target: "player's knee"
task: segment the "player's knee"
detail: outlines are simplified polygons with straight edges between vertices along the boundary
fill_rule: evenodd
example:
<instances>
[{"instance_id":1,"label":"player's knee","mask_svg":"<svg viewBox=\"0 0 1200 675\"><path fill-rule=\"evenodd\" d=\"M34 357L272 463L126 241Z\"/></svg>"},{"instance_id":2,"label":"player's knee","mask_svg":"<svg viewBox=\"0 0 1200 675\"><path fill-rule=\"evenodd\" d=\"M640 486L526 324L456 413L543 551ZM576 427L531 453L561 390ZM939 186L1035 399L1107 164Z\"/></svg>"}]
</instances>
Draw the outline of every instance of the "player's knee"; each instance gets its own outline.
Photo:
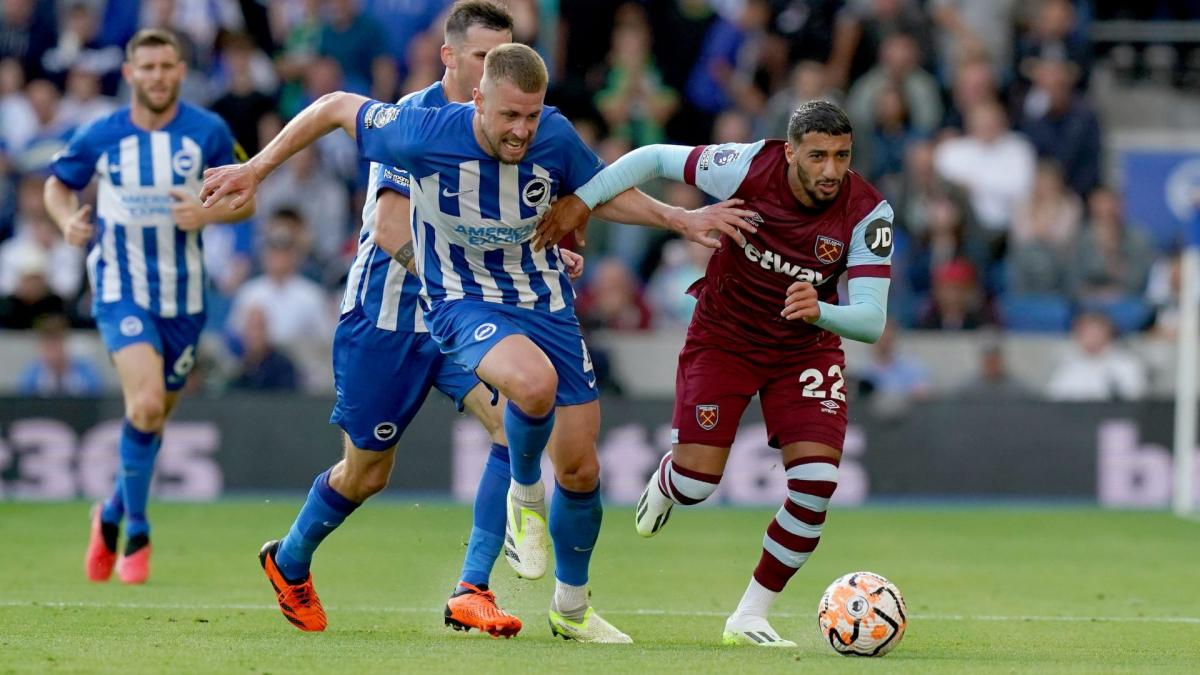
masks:
<instances>
[{"instance_id":1,"label":"player's knee","mask_svg":"<svg viewBox=\"0 0 1200 675\"><path fill-rule=\"evenodd\" d=\"M560 462L561 466L556 468L556 479L563 488L575 492L589 492L595 489L599 481L599 464L598 459L593 452L591 455L572 462Z\"/></svg>"},{"instance_id":2,"label":"player's knee","mask_svg":"<svg viewBox=\"0 0 1200 675\"><path fill-rule=\"evenodd\" d=\"M554 409L558 383L557 374L551 369L540 369L536 371L523 373L513 382L508 396L522 411L531 416L540 417L547 415Z\"/></svg>"},{"instance_id":3,"label":"player's knee","mask_svg":"<svg viewBox=\"0 0 1200 675\"><path fill-rule=\"evenodd\" d=\"M161 392L145 392L134 395L128 403L127 410L127 416L134 427L142 431L149 432L161 431L165 421L166 409L165 401Z\"/></svg>"}]
</instances>

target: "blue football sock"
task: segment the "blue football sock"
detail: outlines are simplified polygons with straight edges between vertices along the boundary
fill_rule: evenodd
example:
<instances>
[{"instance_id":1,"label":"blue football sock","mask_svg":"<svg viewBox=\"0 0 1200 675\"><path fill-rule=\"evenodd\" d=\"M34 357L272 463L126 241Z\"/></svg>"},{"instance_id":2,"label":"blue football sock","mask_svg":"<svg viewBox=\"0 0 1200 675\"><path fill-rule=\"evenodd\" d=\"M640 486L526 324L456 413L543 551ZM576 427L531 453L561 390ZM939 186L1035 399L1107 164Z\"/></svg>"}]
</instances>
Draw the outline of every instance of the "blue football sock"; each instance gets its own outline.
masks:
<instances>
[{"instance_id":1,"label":"blue football sock","mask_svg":"<svg viewBox=\"0 0 1200 675\"><path fill-rule=\"evenodd\" d=\"M127 537L148 536L150 529L146 514L146 510L156 455L162 439L157 433L141 431L125 419L120 445L120 455L121 465L120 478L121 486L119 490L123 498L125 515L127 519L126 531Z\"/></svg>"},{"instance_id":2,"label":"blue football sock","mask_svg":"<svg viewBox=\"0 0 1200 675\"><path fill-rule=\"evenodd\" d=\"M301 581L308 576L313 554L321 542L341 524L359 505L336 492L329 484L330 469L315 478L305 503L285 538L281 542L275 554L275 563L288 581Z\"/></svg>"},{"instance_id":3,"label":"blue football sock","mask_svg":"<svg viewBox=\"0 0 1200 675\"><path fill-rule=\"evenodd\" d=\"M513 479L522 484L527 485L538 483L541 479L541 457L554 426L554 411L541 418L531 416L525 413L510 400L504 412L504 428L509 443L511 464L510 469Z\"/></svg>"},{"instance_id":4,"label":"blue football sock","mask_svg":"<svg viewBox=\"0 0 1200 675\"><path fill-rule=\"evenodd\" d=\"M115 481L115 485L113 493L107 501L102 506L100 517L102 522L110 524L119 524L123 518L125 513L123 482L122 472L118 466L118 472Z\"/></svg>"},{"instance_id":5,"label":"blue football sock","mask_svg":"<svg viewBox=\"0 0 1200 675\"><path fill-rule=\"evenodd\" d=\"M549 510L549 528L555 556L555 576L561 582L575 586L582 586L587 584L590 559L599 534L603 511L599 487L585 493L566 490L556 482L554 497Z\"/></svg>"},{"instance_id":6,"label":"blue football sock","mask_svg":"<svg viewBox=\"0 0 1200 675\"><path fill-rule=\"evenodd\" d=\"M478 487L474 503L473 525L462 569L461 580L476 587L489 583L490 573L501 550L506 524L506 497L510 479L509 447L498 444L493 444Z\"/></svg>"}]
</instances>

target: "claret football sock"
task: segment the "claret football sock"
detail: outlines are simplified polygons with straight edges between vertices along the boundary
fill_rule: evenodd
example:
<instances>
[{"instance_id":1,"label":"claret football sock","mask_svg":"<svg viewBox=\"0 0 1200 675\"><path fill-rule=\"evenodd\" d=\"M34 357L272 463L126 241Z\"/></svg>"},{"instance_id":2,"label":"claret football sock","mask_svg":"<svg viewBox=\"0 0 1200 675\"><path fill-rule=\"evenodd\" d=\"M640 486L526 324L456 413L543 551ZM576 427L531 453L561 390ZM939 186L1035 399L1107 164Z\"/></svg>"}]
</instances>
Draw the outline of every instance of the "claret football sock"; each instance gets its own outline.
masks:
<instances>
[{"instance_id":1,"label":"claret football sock","mask_svg":"<svg viewBox=\"0 0 1200 675\"><path fill-rule=\"evenodd\" d=\"M504 411L504 426L510 450L511 468L512 478L519 483L526 485L541 482L541 457L554 426L554 410L543 417L533 417L523 411L510 400Z\"/></svg>"},{"instance_id":2,"label":"claret football sock","mask_svg":"<svg viewBox=\"0 0 1200 675\"><path fill-rule=\"evenodd\" d=\"M505 500L510 481L510 470L509 447L498 444L493 444L478 487L474 504L473 525L462 570L461 581L486 590L490 577L490 573L502 547L505 532L506 510Z\"/></svg>"},{"instance_id":3,"label":"claret football sock","mask_svg":"<svg viewBox=\"0 0 1200 675\"><path fill-rule=\"evenodd\" d=\"M558 581L575 586L587 585L590 559L599 534L603 512L599 486L588 492L576 492L567 490L556 483L554 496L549 511L549 528L555 556L555 575Z\"/></svg>"},{"instance_id":4,"label":"claret football sock","mask_svg":"<svg viewBox=\"0 0 1200 675\"><path fill-rule=\"evenodd\" d=\"M330 470L326 470L315 479L305 503L285 538L280 543L274 557L276 566L288 582L295 583L303 580L308 576L313 554L322 541L346 519L359 505L336 492L329 484Z\"/></svg>"},{"instance_id":5,"label":"claret football sock","mask_svg":"<svg viewBox=\"0 0 1200 675\"><path fill-rule=\"evenodd\" d=\"M148 535L150 528L146 514L146 509L155 460L161 441L161 436L153 432L140 431L126 419L120 443L120 454L121 466L120 475L121 487L120 491L123 497L127 536Z\"/></svg>"}]
</instances>

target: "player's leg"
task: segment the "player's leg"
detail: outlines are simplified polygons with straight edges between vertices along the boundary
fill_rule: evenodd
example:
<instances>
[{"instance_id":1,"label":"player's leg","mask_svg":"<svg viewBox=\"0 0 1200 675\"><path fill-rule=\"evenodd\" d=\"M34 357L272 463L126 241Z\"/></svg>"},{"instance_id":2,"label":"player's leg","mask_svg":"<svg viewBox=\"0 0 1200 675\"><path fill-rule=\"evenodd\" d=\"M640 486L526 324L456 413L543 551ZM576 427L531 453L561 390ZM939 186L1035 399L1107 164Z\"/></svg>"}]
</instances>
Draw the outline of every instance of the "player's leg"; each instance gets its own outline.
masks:
<instances>
[{"instance_id":1,"label":"player's leg","mask_svg":"<svg viewBox=\"0 0 1200 675\"><path fill-rule=\"evenodd\" d=\"M385 488L393 467L397 440L425 399L434 379L428 349L421 350L429 341L428 336L378 330L359 312L344 314L335 333L333 352L335 386L337 397L330 421L343 429L343 459L316 477L298 514L283 540L265 542L258 555L285 618L303 631L322 631L328 622L314 587L310 569L315 550L365 499Z\"/></svg>"},{"instance_id":2,"label":"player's leg","mask_svg":"<svg viewBox=\"0 0 1200 675\"><path fill-rule=\"evenodd\" d=\"M746 590L733 614L727 619L724 640L728 643L739 643L760 646L795 646L790 641L782 640L767 622L771 607L789 580L811 555L819 542L829 500L837 485L837 471L841 451L826 444L811 442L798 442L786 445L782 451L788 485L788 497L767 528L759 561Z\"/></svg>"},{"instance_id":3,"label":"player's leg","mask_svg":"<svg viewBox=\"0 0 1200 675\"><path fill-rule=\"evenodd\" d=\"M508 447L504 436L501 400L472 374L439 354L442 364L435 386L481 422L492 441L491 450L482 472L474 503L472 527L460 577L444 609L444 623L458 630L478 629L497 637L511 637L521 631L522 623L518 618L498 607L494 593L489 588L490 574L502 547L505 529L507 492L510 480Z\"/></svg>"},{"instance_id":4,"label":"player's leg","mask_svg":"<svg viewBox=\"0 0 1200 675\"><path fill-rule=\"evenodd\" d=\"M286 619L302 631L323 631L327 625L327 618L314 586L310 569L313 555L322 542L368 497L385 488L394 463L395 445L381 450L365 450L357 447L348 435L343 434L344 455L342 460L316 477L298 514L284 539L265 542L259 553L259 560L274 590L282 612Z\"/></svg>"},{"instance_id":5,"label":"player's leg","mask_svg":"<svg viewBox=\"0 0 1200 675\"><path fill-rule=\"evenodd\" d=\"M603 512L600 490L597 445L600 421L600 410L591 359L575 318L528 312L522 319L521 326L550 359L558 376L556 422L549 450L555 477L554 497L549 510L549 529L554 544L556 585L549 616L552 633L565 639L602 643L631 643L630 637L608 623L590 607L587 589L590 562L599 534Z\"/></svg>"},{"instance_id":6,"label":"player's leg","mask_svg":"<svg viewBox=\"0 0 1200 675\"><path fill-rule=\"evenodd\" d=\"M690 338L679 358L672 434L675 443L671 451L665 455L648 481L635 510L635 527L642 537L654 536L667 524L674 504L685 506L700 503L713 494L719 484L741 416L758 387L760 378L741 358L723 351L694 346Z\"/></svg>"},{"instance_id":7,"label":"player's leg","mask_svg":"<svg viewBox=\"0 0 1200 675\"><path fill-rule=\"evenodd\" d=\"M541 457L554 426L555 395L558 384L557 374L548 357L524 332L517 322L520 315L541 313L471 300L445 302L426 315L426 322L448 358L509 399L502 412L504 432L509 445L511 478L508 491L505 558L521 577L535 579L545 575L549 553L544 490L541 479Z\"/></svg>"},{"instance_id":8,"label":"player's leg","mask_svg":"<svg viewBox=\"0 0 1200 675\"><path fill-rule=\"evenodd\" d=\"M132 303L115 303L99 307L96 317L101 336L112 357L122 388L125 418L119 449L120 463L112 496L93 513L92 534L85 563L89 578L95 581L107 581L115 565L122 580L128 583L143 583L148 575L149 543L149 525L146 515L146 506L155 457L161 440L161 433L168 409L167 393L164 378L163 342L158 323L148 312ZM118 560L116 543L121 521L128 516L126 548Z\"/></svg>"},{"instance_id":9,"label":"player's leg","mask_svg":"<svg viewBox=\"0 0 1200 675\"><path fill-rule=\"evenodd\" d=\"M818 351L805 355L800 365L779 368L779 375L767 383L760 395L770 444L781 449L786 474L788 497L767 528L758 565L738 606L727 622L726 638L756 644L753 638L758 628L766 625L771 606L789 580L806 561L819 543L830 499L837 486L837 475L846 426L846 400L843 390L841 351L836 349Z\"/></svg>"},{"instance_id":10,"label":"player's leg","mask_svg":"<svg viewBox=\"0 0 1200 675\"><path fill-rule=\"evenodd\" d=\"M509 400L502 413L504 431L509 444L511 476L507 493L505 557L518 576L528 579L544 577L549 561L549 542L544 489L541 472L541 458L555 424L554 400L558 382L557 375L548 357L525 335L514 333L505 337L484 355L476 371L481 379L498 389Z\"/></svg>"},{"instance_id":11,"label":"player's leg","mask_svg":"<svg viewBox=\"0 0 1200 675\"><path fill-rule=\"evenodd\" d=\"M473 523L459 581L473 586L486 588L490 580L490 574L503 546L505 521L506 496L510 480L509 450L504 432L503 411L506 402L476 380L474 376L464 372L475 384L461 400L462 407L480 421L492 442L489 455L480 478L473 507Z\"/></svg>"},{"instance_id":12,"label":"player's leg","mask_svg":"<svg viewBox=\"0 0 1200 675\"><path fill-rule=\"evenodd\" d=\"M587 403L558 407L556 429L549 450L555 473L555 490L549 513L550 534L554 545L556 584L549 614L552 633L565 639L603 643L630 643L632 639L603 619L590 605L588 590L590 560L598 539L603 513L599 482L599 463L596 447L600 418L599 402L594 400Z\"/></svg>"}]
</instances>

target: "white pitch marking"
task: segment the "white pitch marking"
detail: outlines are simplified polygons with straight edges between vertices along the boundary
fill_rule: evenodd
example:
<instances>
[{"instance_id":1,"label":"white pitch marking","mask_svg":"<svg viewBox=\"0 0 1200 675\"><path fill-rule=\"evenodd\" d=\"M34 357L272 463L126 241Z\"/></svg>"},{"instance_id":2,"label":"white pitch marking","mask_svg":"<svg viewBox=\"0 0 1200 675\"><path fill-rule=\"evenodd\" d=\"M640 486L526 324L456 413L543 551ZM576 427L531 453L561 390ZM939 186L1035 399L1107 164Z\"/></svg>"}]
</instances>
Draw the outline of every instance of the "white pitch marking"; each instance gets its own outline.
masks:
<instances>
[{"instance_id":1,"label":"white pitch marking","mask_svg":"<svg viewBox=\"0 0 1200 675\"><path fill-rule=\"evenodd\" d=\"M1141 623L1200 624L1200 617L1163 617L1081 616L909 614L910 620L944 621L1085 622ZM222 610L276 610L277 606L264 604L127 603L14 601L0 601L0 607L36 607L61 608L118 609ZM616 615L690 617L726 617L728 612L693 610L636 609L618 609L606 608L604 613ZM438 607L355 606L327 606L326 610L331 612L436 613L443 611ZM810 615L792 612L772 613L773 618L806 618Z\"/></svg>"}]
</instances>

